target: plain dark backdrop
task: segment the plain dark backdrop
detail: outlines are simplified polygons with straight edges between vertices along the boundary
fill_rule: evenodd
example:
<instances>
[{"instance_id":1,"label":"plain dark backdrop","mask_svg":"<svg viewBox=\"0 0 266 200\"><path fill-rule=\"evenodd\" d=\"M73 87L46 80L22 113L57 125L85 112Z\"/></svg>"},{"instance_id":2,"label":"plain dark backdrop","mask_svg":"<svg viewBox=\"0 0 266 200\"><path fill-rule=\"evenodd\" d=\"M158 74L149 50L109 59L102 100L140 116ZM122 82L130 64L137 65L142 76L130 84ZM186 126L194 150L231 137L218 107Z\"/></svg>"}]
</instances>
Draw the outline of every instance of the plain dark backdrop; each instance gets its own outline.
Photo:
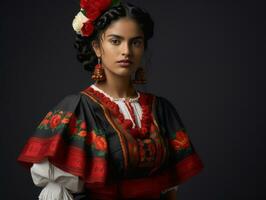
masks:
<instances>
[{"instance_id":1,"label":"plain dark backdrop","mask_svg":"<svg viewBox=\"0 0 266 200\"><path fill-rule=\"evenodd\" d=\"M265 186L266 177L265 134L266 115L265 102L266 83L265 78L265 39L265 7L263 1L209 1L205 0L161 1L136 0L129 1L149 10L155 22L155 35L151 42L147 54L150 60L148 64L148 84L142 89L168 98L176 107L189 133L195 147L205 164L204 171L180 186L179 191L180 200L206 199L211 200L237 200L266 199ZM29 172L17 163L16 159L27 139L47 112L51 108L66 95L80 91L90 84L90 78L75 58L76 51L73 47L74 35L72 28L72 20L77 13L79 8L78 0L59 1L55 0L36 1L32 0L22 1L1 1L1 50L0 54L1 122L0 141L1 163L0 167L1 177L1 184L0 189L1 199L37 199L40 189L33 185Z\"/></svg>"}]
</instances>

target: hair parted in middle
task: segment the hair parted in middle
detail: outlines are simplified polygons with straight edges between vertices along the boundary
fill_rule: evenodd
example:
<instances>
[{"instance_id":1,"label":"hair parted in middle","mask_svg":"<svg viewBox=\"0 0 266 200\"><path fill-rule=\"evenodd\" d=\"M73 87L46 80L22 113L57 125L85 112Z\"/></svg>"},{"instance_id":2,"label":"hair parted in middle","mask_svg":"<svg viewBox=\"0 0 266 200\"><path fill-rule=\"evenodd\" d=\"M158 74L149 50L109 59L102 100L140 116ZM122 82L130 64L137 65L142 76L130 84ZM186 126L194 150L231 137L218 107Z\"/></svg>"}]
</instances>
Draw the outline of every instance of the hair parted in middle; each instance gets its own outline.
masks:
<instances>
[{"instance_id":1,"label":"hair parted in middle","mask_svg":"<svg viewBox=\"0 0 266 200\"><path fill-rule=\"evenodd\" d=\"M78 61L81 62L85 70L92 72L94 68L98 61L98 59L93 49L92 45L92 41L100 42L101 35L109 26L112 22L124 17L127 17L136 21L139 25L144 34L144 48L146 51L148 44L148 40L153 37L154 25L153 21L148 12L147 12L136 6L129 3L121 3L121 2L117 5L113 6L106 11L98 18L94 22L94 30L92 34L88 37L77 34L76 35L74 46L78 50L77 57Z\"/></svg>"}]
</instances>

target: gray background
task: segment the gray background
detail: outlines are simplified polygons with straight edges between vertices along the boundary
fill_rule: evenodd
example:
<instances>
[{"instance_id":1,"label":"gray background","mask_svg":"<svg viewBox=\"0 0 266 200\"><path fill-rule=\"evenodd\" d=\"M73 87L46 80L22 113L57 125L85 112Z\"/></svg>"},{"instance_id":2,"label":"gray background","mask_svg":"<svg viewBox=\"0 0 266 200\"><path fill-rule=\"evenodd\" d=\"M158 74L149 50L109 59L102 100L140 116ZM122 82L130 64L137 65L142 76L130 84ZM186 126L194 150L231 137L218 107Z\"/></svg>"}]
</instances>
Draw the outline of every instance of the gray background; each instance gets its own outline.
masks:
<instances>
[{"instance_id":1,"label":"gray background","mask_svg":"<svg viewBox=\"0 0 266 200\"><path fill-rule=\"evenodd\" d=\"M205 164L204 171L180 186L179 193L180 199L187 200L201 199L218 200L236 200L265 199L265 171L266 167L265 156L265 121L266 117L265 100L265 7L263 1L207 1L199 0L177 1L160 1L136 0L131 2L147 9L151 14L155 22L155 34L150 44L148 54L151 60L148 64L148 84L142 89L168 98L176 107L189 133L193 143ZM90 78L75 58L75 49L73 48L74 34L71 23L79 8L79 2L74 0L62 1L55 0L35 1L31 0L23 1L1 1L1 25L0 74L1 96L0 100L1 110L0 150L1 154L1 183L0 190L1 199L37 199L40 189L34 186L28 171L17 163L16 159L26 141L48 110L52 107L66 95L80 91L90 84Z\"/></svg>"}]
</instances>

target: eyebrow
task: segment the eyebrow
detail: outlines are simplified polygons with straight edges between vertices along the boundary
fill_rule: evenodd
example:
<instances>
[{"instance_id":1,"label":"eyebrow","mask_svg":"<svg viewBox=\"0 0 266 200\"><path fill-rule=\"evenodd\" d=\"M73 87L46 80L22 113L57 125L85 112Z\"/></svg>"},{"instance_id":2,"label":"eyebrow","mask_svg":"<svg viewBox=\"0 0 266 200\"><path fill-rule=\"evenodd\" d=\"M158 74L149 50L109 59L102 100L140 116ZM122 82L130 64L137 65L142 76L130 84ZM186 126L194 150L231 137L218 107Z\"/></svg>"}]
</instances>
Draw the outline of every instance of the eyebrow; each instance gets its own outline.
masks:
<instances>
[{"instance_id":1,"label":"eyebrow","mask_svg":"<svg viewBox=\"0 0 266 200\"><path fill-rule=\"evenodd\" d=\"M106 36L109 37L116 37L122 39L123 39L125 38L119 35L114 34L110 34ZM145 37L141 36L137 36L132 38L131 39L131 40L136 39L142 39Z\"/></svg>"}]
</instances>

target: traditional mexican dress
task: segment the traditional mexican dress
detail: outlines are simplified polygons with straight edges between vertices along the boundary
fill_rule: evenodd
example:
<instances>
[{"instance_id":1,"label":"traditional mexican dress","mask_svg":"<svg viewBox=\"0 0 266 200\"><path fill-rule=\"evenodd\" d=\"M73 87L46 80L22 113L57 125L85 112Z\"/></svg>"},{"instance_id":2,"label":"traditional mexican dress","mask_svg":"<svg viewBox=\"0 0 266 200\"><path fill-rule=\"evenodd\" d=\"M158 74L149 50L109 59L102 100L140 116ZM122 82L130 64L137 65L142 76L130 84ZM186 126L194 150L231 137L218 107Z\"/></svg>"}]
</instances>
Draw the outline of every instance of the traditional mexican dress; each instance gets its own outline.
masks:
<instances>
[{"instance_id":1,"label":"traditional mexican dress","mask_svg":"<svg viewBox=\"0 0 266 200\"><path fill-rule=\"evenodd\" d=\"M101 200L114 199L161 199L164 192L184 182L200 172L203 167L202 162L195 150L175 107L165 98L137 90L138 97L127 100L122 98L114 99L93 84L78 93L67 96L51 109L38 125L34 134L27 142L18 158L21 163L31 167L31 172L34 183L39 186L45 187L40 195L40 199L50 199L54 198L65 199L72 199L72 194L83 195L83 199Z\"/></svg>"}]
</instances>

